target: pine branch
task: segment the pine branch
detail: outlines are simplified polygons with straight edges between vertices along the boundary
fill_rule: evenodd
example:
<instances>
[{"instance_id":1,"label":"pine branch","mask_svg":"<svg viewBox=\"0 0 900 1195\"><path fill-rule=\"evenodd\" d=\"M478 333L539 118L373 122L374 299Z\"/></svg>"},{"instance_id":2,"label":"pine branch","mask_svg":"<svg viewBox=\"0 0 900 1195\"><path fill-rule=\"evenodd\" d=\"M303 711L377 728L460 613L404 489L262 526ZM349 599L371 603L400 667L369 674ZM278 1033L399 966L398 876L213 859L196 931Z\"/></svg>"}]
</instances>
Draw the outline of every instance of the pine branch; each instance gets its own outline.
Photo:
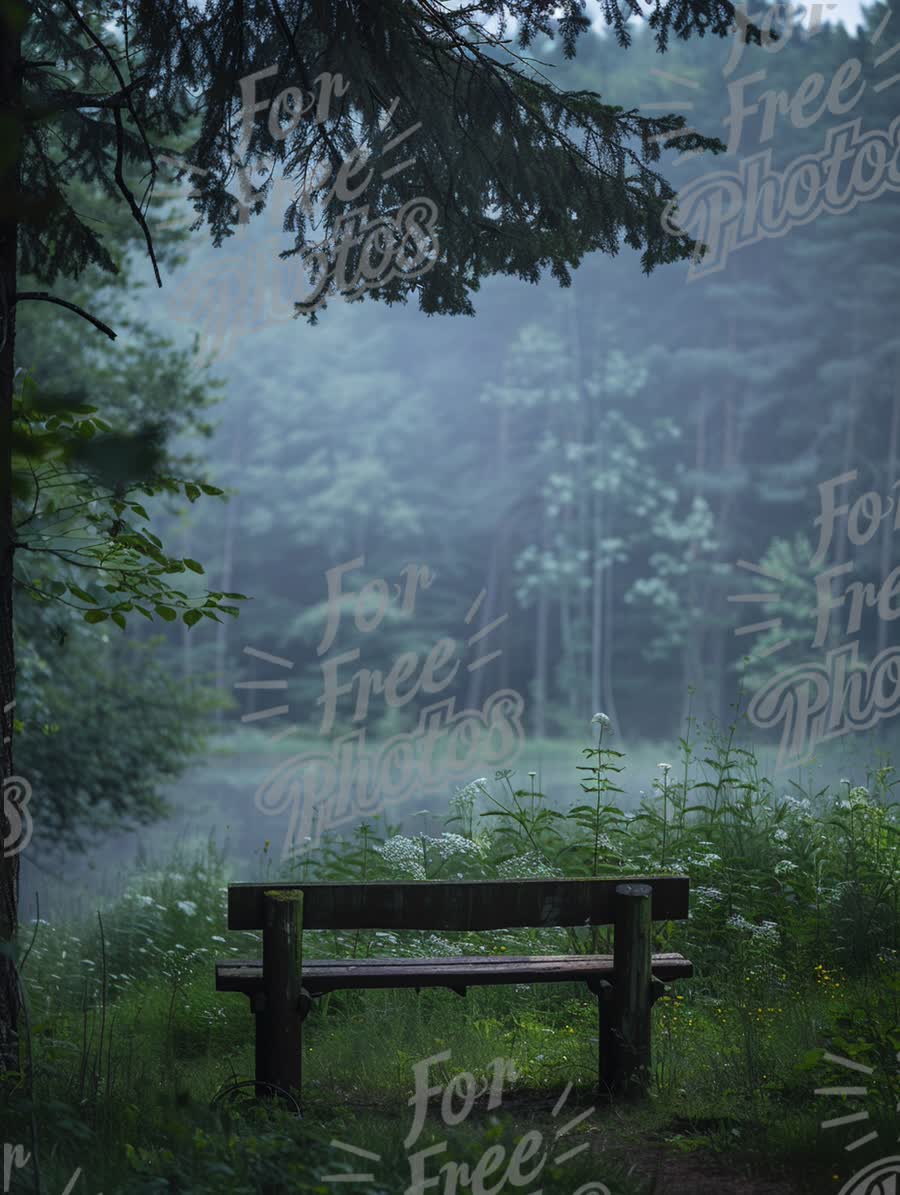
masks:
<instances>
[{"instance_id":1,"label":"pine branch","mask_svg":"<svg viewBox=\"0 0 900 1195\"><path fill-rule=\"evenodd\" d=\"M54 111L63 111L87 109L108 109L129 105L130 93L146 81L146 77L142 76L133 80L122 90L111 95L99 95L82 92L72 89L54 89L46 93Z\"/></svg>"},{"instance_id":2,"label":"pine branch","mask_svg":"<svg viewBox=\"0 0 900 1195\"><path fill-rule=\"evenodd\" d=\"M91 323L112 340L116 340L116 333L105 323L76 304L52 295L47 292L17 292L14 297L14 302L26 300L44 301L56 304L74 312Z\"/></svg>"},{"instance_id":3,"label":"pine branch","mask_svg":"<svg viewBox=\"0 0 900 1195\"><path fill-rule=\"evenodd\" d=\"M138 118L131 100L129 85L125 81L115 59L103 42L84 19L71 0L63 0L64 5L78 25L103 54L120 85L128 109L142 140L150 162L151 186L158 170L153 152L141 122ZM158 287L163 286L150 232L143 214L123 176L124 136L120 106L113 105L113 111L116 129L116 157L115 178L120 191L126 200L134 218L142 229Z\"/></svg>"}]
</instances>

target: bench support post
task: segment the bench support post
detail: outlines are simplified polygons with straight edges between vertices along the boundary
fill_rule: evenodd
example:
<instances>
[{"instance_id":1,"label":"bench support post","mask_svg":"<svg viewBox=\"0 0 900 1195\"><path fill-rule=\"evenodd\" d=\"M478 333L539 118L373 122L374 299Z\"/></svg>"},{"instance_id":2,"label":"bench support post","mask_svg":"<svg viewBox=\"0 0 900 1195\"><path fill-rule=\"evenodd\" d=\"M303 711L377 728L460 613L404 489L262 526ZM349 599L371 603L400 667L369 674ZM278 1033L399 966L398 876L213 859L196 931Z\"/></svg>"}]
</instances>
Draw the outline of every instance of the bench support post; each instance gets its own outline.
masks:
<instances>
[{"instance_id":1,"label":"bench support post","mask_svg":"<svg viewBox=\"0 0 900 1195\"><path fill-rule=\"evenodd\" d=\"M614 1090L616 1069L616 1040L614 1032L614 988L612 983L602 979L594 990L598 998L599 1030L598 1042L599 1050L599 1078L601 1095L609 1095Z\"/></svg>"},{"instance_id":2,"label":"bench support post","mask_svg":"<svg viewBox=\"0 0 900 1195\"><path fill-rule=\"evenodd\" d=\"M302 1057L301 1027L305 1008L301 1008L302 932L303 891L266 891L264 903L263 949L263 992L261 1004L256 1009L256 1076L258 1094L267 1094L261 1084L272 1084L290 1091L300 1092Z\"/></svg>"},{"instance_id":3,"label":"bench support post","mask_svg":"<svg viewBox=\"0 0 900 1195\"><path fill-rule=\"evenodd\" d=\"M651 1067L651 1009L653 1000L651 958L651 885L625 884L616 887L612 1034L614 1039L612 1064L614 1068L613 1084L617 1093L628 1098L641 1098L649 1093Z\"/></svg>"}]
</instances>

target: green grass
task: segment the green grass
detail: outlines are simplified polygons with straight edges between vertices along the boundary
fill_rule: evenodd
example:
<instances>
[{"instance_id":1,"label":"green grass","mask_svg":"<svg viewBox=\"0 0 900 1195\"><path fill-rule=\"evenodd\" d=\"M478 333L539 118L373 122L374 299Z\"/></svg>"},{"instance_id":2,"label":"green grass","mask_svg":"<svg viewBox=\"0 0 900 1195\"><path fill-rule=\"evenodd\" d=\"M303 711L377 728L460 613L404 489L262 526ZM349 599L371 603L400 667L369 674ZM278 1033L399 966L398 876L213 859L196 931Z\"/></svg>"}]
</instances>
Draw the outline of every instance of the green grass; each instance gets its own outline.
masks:
<instances>
[{"instance_id":1,"label":"green grass","mask_svg":"<svg viewBox=\"0 0 900 1195\"><path fill-rule=\"evenodd\" d=\"M437 1083L469 1071L483 1087L501 1058L515 1069L498 1108L487 1110L483 1097L457 1126L443 1125L435 1101L416 1148L446 1140L447 1150L429 1159L430 1176L446 1161L475 1167L491 1146L496 1187L522 1134L538 1133L547 1158L558 1155L554 1131L596 1102L598 1016L595 1000L579 985L473 989L465 999L443 991L336 993L317 1002L304 1033L304 1118L299 1120L280 1107L213 1099L253 1073L252 1017L245 999L214 992L215 958L259 956L259 936L225 929L225 887L229 879L291 877L422 878L684 872L692 878L691 919L658 927L657 948L681 950L695 962L695 979L675 986L654 1012L654 1091L644 1107L596 1106L572 1131L570 1144L587 1148L563 1163L548 1162L530 1189L571 1193L588 1183L605 1183L613 1195L650 1195L656 1158L689 1167L701 1158L744 1176L789 1176L789 1190L828 1192L871 1159L895 1152L900 989L897 968L900 855L891 768L872 771L866 788L848 783L818 788L771 784L752 753L727 734L681 744L681 755L637 803L621 799L631 761L601 742L582 757L587 790L564 817L529 779L521 789L503 774L456 794L444 833L402 835L377 818L281 869L267 851L252 868L227 860L212 842L173 849L162 865L147 857L98 916L39 924L22 968L30 1018L31 1079L3 1084L5 1141L37 1144L44 1191L62 1191L78 1166L94 1192L340 1190L403 1192L410 1183L409 1133L415 1064L449 1050L430 1072ZM589 931L533 930L480 935L308 933L303 943L307 956L592 950ZM821 1121L861 1109L853 1097L815 1096L816 1089L848 1082L848 1072L824 1059L826 1051L871 1067L864 1105L880 1137L854 1153L844 1148L864 1131L853 1125L823 1131ZM359 1184L331 1185L322 1177L356 1167L375 1176ZM334 1139L379 1155L377 1166L332 1145ZM11 1190L35 1189L30 1170L14 1173Z\"/></svg>"}]
</instances>

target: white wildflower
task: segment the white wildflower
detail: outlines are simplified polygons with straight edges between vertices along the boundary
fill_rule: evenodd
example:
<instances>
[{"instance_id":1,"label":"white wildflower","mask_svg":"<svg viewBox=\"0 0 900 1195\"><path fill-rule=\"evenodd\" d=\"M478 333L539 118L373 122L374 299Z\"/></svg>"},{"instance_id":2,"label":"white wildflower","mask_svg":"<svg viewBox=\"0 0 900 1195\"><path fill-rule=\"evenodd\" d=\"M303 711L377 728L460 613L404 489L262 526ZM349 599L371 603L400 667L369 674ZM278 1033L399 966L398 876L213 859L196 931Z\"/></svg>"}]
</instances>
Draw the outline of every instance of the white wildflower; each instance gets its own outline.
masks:
<instances>
[{"instance_id":1,"label":"white wildflower","mask_svg":"<svg viewBox=\"0 0 900 1195\"><path fill-rule=\"evenodd\" d=\"M501 878L508 879L531 878L552 878L558 875L558 871L550 867L540 855L532 851L503 861L498 866L498 873Z\"/></svg>"},{"instance_id":2,"label":"white wildflower","mask_svg":"<svg viewBox=\"0 0 900 1195\"><path fill-rule=\"evenodd\" d=\"M753 931L754 925L740 914L733 914L728 918L727 925L731 928L742 931Z\"/></svg>"},{"instance_id":3,"label":"white wildflower","mask_svg":"<svg viewBox=\"0 0 900 1195\"><path fill-rule=\"evenodd\" d=\"M713 852L708 852L704 855L694 859L694 863L698 866L709 867L716 863L721 862L721 856Z\"/></svg>"},{"instance_id":4,"label":"white wildflower","mask_svg":"<svg viewBox=\"0 0 900 1195\"><path fill-rule=\"evenodd\" d=\"M776 922L765 920L761 924L752 926L752 932L756 938L774 942L778 940L778 927Z\"/></svg>"},{"instance_id":5,"label":"white wildflower","mask_svg":"<svg viewBox=\"0 0 900 1195\"><path fill-rule=\"evenodd\" d=\"M854 809L859 808L869 808L870 796L868 789L863 786L856 786L851 789L849 793L849 807Z\"/></svg>"},{"instance_id":6,"label":"white wildflower","mask_svg":"<svg viewBox=\"0 0 900 1195\"><path fill-rule=\"evenodd\" d=\"M188 916L193 916L197 911L197 906L195 902L188 900L175 901L176 907L186 914Z\"/></svg>"},{"instance_id":7,"label":"white wildflower","mask_svg":"<svg viewBox=\"0 0 900 1195\"><path fill-rule=\"evenodd\" d=\"M382 845L376 848L378 852L389 866L394 870L413 879L422 880L426 879L421 841L416 843L410 838L400 835L396 835L389 839Z\"/></svg>"},{"instance_id":8,"label":"white wildflower","mask_svg":"<svg viewBox=\"0 0 900 1195\"><path fill-rule=\"evenodd\" d=\"M432 857L432 852L438 855L442 860L447 859L454 855L467 855L475 858L479 853L479 848L475 842L458 834L445 832L438 838L424 838L424 844L429 856Z\"/></svg>"},{"instance_id":9,"label":"white wildflower","mask_svg":"<svg viewBox=\"0 0 900 1195\"><path fill-rule=\"evenodd\" d=\"M790 811L798 815L805 814L809 814L811 810L811 804L808 798L799 799L790 794L784 794L781 799Z\"/></svg>"},{"instance_id":10,"label":"white wildflower","mask_svg":"<svg viewBox=\"0 0 900 1195\"><path fill-rule=\"evenodd\" d=\"M610 719L605 713L599 712L594 714L591 720L591 725L598 724L605 728L610 727Z\"/></svg>"},{"instance_id":11,"label":"white wildflower","mask_svg":"<svg viewBox=\"0 0 900 1195\"><path fill-rule=\"evenodd\" d=\"M672 770L672 766L670 763L662 762L657 765L658 770L662 772L664 777Z\"/></svg>"},{"instance_id":12,"label":"white wildflower","mask_svg":"<svg viewBox=\"0 0 900 1195\"><path fill-rule=\"evenodd\" d=\"M790 860L785 859L778 862L774 869L774 875L780 878L791 874L799 870L798 865Z\"/></svg>"}]
</instances>

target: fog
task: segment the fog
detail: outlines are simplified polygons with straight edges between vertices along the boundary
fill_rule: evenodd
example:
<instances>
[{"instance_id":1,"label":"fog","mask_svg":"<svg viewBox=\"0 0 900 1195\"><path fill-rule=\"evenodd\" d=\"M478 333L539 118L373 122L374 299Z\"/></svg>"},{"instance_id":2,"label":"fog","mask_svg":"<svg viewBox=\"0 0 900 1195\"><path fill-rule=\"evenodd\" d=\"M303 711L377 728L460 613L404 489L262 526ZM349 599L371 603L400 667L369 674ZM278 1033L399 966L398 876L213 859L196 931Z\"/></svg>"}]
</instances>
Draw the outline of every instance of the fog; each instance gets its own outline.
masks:
<instances>
[{"instance_id":1,"label":"fog","mask_svg":"<svg viewBox=\"0 0 900 1195\"><path fill-rule=\"evenodd\" d=\"M665 760L682 767L684 735L695 747L688 771L699 781L712 738L752 746L778 788L864 774L892 740L894 479L898 447L895 177L874 151L862 155L852 121L861 115L873 139L888 125L891 79L874 59L865 84L848 64L875 36L876 22L855 42L843 26L812 27L804 18L779 45L751 53L734 42L673 44L662 69L647 36L623 53L611 38L589 35L573 63L549 49L546 70L561 86L592 88L626 109L684 113L691 128L728 142L724 155L665 149L659 168L678 190L685 227L711 247L704 262L663 264L646 276L635 249L590 253L565 287L553 278L490 277L473 293L474 315L424 315L416 302L384 304L361 282L351 303L335 295L308 322L292 306L309 288L282 219L297 187L276 174L265 205L217 249L205 229L193 230L159 290L138 247L131 266L144 287L124 302L136 326L122 335L127 346L149 326L183 346L188 364L178 384L216 389L211 406L173 431L170 446L223 494L146 500L168 551L200 563L206 574L184 582L230 594L238 617L128 627L135 643L155 644L172 685L205 695L196 753L155 787L172 812L138 830L98 829L68 865L91 887L125 883L132 855L216 836L238 868L378 817L408 833L439 834L453 794L476 777L509 796L498 770L513 768L511 784L563 809L580 798L584 748L597 747L597 712L610 719L606 745L623 752L620 801L636 810ZM172 179L151 208L160 227L188 227L196 178ZM832 186L826 203L810 201L814 160ZM59 867L48 842L25 881ZM439 224L427 271L441 271ZM415 132L394 153L415 155ZM104 881L90 861L102 844Z\"/></svg>"}]
</instances>

